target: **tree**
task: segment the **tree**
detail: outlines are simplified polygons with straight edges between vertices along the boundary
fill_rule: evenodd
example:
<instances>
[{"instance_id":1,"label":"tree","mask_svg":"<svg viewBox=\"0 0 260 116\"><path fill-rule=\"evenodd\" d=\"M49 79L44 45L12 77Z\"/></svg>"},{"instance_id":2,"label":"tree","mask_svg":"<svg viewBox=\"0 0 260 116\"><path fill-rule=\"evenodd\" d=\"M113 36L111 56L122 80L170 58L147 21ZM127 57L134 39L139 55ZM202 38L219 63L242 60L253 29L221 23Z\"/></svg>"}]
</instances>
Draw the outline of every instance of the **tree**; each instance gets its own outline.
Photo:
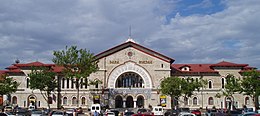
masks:
<instances>
[{"instance_id":1,"label":"tree","mask_svg":"<svg viewBox=\"0 0 260 116\"><path fill-rule=\"evenodd\" d=\"M250 71L244 72L243 74L243 78L241 84L242 90L241 88L241 93L245 94L243 95L247 95L249 96L253 99L256 111L258 109L259 109L258 97L260 93L260 72L259 72L256 70L252 70Z\"/></svg>"},{"instance_id":2,"label":"tree","mask_svg":"<svg viewBox=\"0 0 260 116\"><path fill-rule=\"evenodd\" d=\"M69 48L66 46L65 50L58 51L54 51L53 56L54 54L54 58L52 60L54 63L60 66L63 66L64 68L62 71L65 76L65 77L74 79L75 77L75 81L77 92L77 105L79 105L79 90L80 84L82 84L87 85L87 83L80 83L79 80L79 79L83 78L87 78L90 74L97 71L98 69L98 61L95 57L93 53L91 53L85 49L77 49L77 46L72 46Z\"/></svg>"},{"instance_id":3,"label":"tree","mask_svg":"<svg viewBox=\"0 0 260 116\"><path fill-rule=\"evenodd\" d=\"M227 97L231 97L231 102L230 100L231 105L230 103L231 106L228 107L229 111L234 105L234 101L233 103L234 97L233 95L238 92L240 92L241 88L241 84L240 79L235 77L234 75L230 74L226 76L226 83L224 89L222 91L223 96Z\"/></svg>"},{"instance_id":4,"label":"tree","mask_svg":"<svg viewBox=\"0 0 260 116\"><path fill-rule=\"evenodd\" d=\"M53 93L58 86L57 79L55 77L56 74L49 69L45 67L37 67L39 68L33 67L32 71L29 75L30 79L29 80L29 87L34 90L37 89L39 89L41 93L41 94L47 103L48 105L49 110L50 108L50 101L49 103L50 97L52 91Z\"/></svg>"},{"instance_id":5,"label":"tree","mask_svg":"<svg viewBox=\"0 0 260 116\"><path fill-rule=\"evenodd\" d=\"M14 78L9 77L8 78L6 74L2 74L1 76L0 74L0 94L1 96L10 94L16 92L19 85L19 83L14 80L12 79Z\"/></svg>"},{"instance_id":6,"label":"tree","mask_svg":"<svg viewBox=\"0 0 260 116\"><path fill-rule=\"evenodd\" d=\"M196 79L194 82L193 78L188 77L185 81L185 79L182 80L181 87L182 92L184 95L184 97L190 97L192 96L194 91L196 90L199 91L201 87L203 87L204 84L205 86L206 81L201 78L200 79Z\"/></svg>"},{"instance_id":7,"label":"tree","mask_svg":"<svg viewBox=\"0 0 260 116\"><path fill-rule=\"evenodd\" d=\"M196 90L199 91L201 87L203 87L205 85L206 81L201 78L200 79L196 79L195 81L191 78L183 79L176 77L168 77L164 79L163 79L160 85L161 89L160 90L163 94L168 95L171 97L171 101L178 99L179 97L183 95L186 99L186 97L190 97L192 96L194 91ZM172 106L177 105L172 103L171 103Z\"/></svg>"}]
</instances>

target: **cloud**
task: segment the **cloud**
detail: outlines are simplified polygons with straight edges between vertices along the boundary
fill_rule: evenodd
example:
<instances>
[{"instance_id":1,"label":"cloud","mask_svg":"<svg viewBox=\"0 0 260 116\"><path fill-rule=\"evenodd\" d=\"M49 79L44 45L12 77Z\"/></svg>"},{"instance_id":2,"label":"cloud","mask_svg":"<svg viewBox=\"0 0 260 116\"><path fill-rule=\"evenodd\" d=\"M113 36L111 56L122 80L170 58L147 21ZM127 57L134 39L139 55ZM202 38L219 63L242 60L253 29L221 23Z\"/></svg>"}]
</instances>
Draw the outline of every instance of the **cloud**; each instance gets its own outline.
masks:
<instances>
[{"instance_id":1,"label":"cloud","mask_svg":"<svg viewBox=\"0 0 260 116\"><path fill-rule=\"evenodd\" d=\"M226 8L215 13L205 14L192 14L183 16L184 11L175 14L171 17L173 12L178 12L178 6L181 1L174 1L168 0L164 1L150 0L134 0L130 1L126 0L112 0L108 1L88 0L77 0L73 1L67 0L46 0L42 1L28 0L23 1L0 1L0 8L0 67L4 68L13 63L16 58L20 59L22 63L30 62L38 60L47 63L51 63L52 55L52 51L64 49L66 45L76 45L80 48L85 48L91 50L91 52L98 53L108 49L127 40L128 36L128 27L132 26L132 38L140 44L155 50L175 59L177 63L215 63L221 60L226 60L238 63L248 63L254 66L260 67L259 56L259 29L260 21L258 21L260 15L257 0L242 1L222 1ZM191 10L201 6L206 10L214 6L215 3L205 0L199 4L187 6Z\"/></svg>"},{"instance_id":2,"label":"cloud","mask_svg":"<svg viewBox=\"0 0 260 116\"><path fill-rule=\"evenodd\" d=\"M171 19L169 24L163 25L161 30L152 36L154 37L146 41L149 43L156 43L162 40L163 42L166 37L168 42L165 49L169 49L171 53L171 56L175 58L177 62L188 63L213 63L217 62L221 60L226 60L235 62L240 63L248 63L258 67L260 66L258 55L257 51L260 51L260 43L258 42L260 25L259 16L260 16L259 12L260 9L257 5L259 1L251 1L249 2L245 1L235 2L229 1L225 1L227 6L225 10L214 14L206 15L201 15L181 16L181 14L176 14L176 16ZM186 58L183 54L190 54Z\"/></svg>"}]
</instances>

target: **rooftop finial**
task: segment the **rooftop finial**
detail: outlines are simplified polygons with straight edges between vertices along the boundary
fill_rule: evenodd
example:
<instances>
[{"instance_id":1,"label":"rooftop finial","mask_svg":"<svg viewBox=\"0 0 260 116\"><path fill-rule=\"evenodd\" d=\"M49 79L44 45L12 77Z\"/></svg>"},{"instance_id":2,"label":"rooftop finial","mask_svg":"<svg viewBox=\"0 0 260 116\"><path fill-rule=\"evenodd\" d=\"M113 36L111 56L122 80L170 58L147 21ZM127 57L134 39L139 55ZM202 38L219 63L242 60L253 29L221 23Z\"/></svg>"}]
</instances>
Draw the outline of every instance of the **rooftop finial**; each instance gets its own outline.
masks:
<instances>
[{"instance_id":1,"label":"rooftop finial","mask_svg":"<svg viewBox=\"0 0 260 116\"><path fill-rule=\"evenodd\" d=\"M128 41L133 42L135 43L136 42L132 39L131 34L131 24L129 27L129 37L126 42L130 42Z\"/></svg>"},{"instance_id":2,"label":"rooftop finial","mask_svg":"<svg viewBox=\"0 0 260 116\"><path fill-rule=\"evenodd\" d=\"M129 27L129 38L131 38L131 24Z\"/></svg>"}]
</instances>

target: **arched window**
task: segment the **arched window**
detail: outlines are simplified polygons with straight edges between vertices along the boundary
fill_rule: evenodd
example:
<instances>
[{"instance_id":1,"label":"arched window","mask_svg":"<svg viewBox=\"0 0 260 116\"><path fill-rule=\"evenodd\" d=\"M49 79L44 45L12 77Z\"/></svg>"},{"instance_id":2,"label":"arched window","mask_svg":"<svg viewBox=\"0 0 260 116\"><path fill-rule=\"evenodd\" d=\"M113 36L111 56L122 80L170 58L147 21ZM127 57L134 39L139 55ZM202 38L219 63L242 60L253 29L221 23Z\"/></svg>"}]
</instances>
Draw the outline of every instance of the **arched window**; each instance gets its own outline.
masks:
<instances>
[{"instance_id":1,"label":"arched window","mask_svg":"<svg viewBox=\"0 0 260 116\"><path fill-rule=\"evenodd\" d=\"M188 105L188 98L186 97L184 97L184 105Z\"/></svg>"},{"instance_id":2,"label":"arched window","mask_svg":"<svg viewBox=\"0 0 260 116\"><path fill-rule=\"evenodd\" d=\"M76 97L73 97L72 100L72 105L76 105L77 104L77 100Z\"/></svg>"},{"instance_id":3,"label":"arched window","mask_svg":"<svg viewBox=\"0 0 260 116\"><path fill-rule=\"evenodd\" d=\"M198 100L197 97L194 97L193 100L193 105L198 105L198 102L197 104Z\"/></svg>"},{"instance_id":4,"label":"arched window","mask_svg":"<svg viewBox=\"0 0 260 116\"><path fill-rule=\"evenodd\" d=\"M214 102L213 97L209 97L208 100L208 105L214 105Z\"/></svg>"},{"instance_id":5,"label":"arched window","mask_svg":"<svg viewBox=\"0 0 260 116\"><path fill-rule=\"evenodd\" d=\"M224 88L225 84L225 79L223 77L221 80L222 88Z\"/></svg>"},{"instance_id":6,"label":"arched window","mask_svg":"<svg viewBox=\"0 0 260 116\"><path fill-rule=\"evenodd\" d=\"M66 87L65 86L65 78L62 78L62 88Z\"/></svg>"},{"instance_id":7,"label":"arched window","mask_svg":"<svg viewBox=\"0 0 260 116\"><path fill-rule=\"evenodd\" d=\"M127 73L122 73L124 74L120 75L116 82L116 88L131 88L129 87L134 88L142 88L144 84L144 82L142 78L139 74L132 72L125 72Z\"/></svg>"},{"instance_id":8,"label":"arched window","mask_svg":"<svg viewBox=\"0 0 260 116\"><path fill-rule=\"evenodd\" d=\"M63 100L63 105L67 105L67 97L64 97Z\"/></svg>"},{"instance_id":9,"label":"arched window","mask_svg":"<svg viewBox=\"0 0 260 116\"><path fill-rule=\"evenodd\" d=\"M250 104L249 99L249 97L245 97L245 105L249 105Z\"/></svg>"},{"instance_id":10,"label":"arched window","mask_svg":"<svg viewBox=\"0 0 260 116\"><path fill-rule=\"evenodd\" d=\"M81 103L82 105L86 105L85 102L86 104L85 100L86 101L85 97L82 97L81 99Z\"/></svg>"},{"instance_id":11,"label":"arched window","mask_svg":"<svg viewBox=\"0 0 260 116\"><path fill-rule=\"evenodd\" d=\"M208 81L208 88L211 89L212 87L212 81L210 81L212 80Z\"/></svg>"},{"instance_id":12,"label":"arched window","mask_svg":"<svg viewBox=\"0 0 260 116\"><path fill-rule=\"evenodd\" d=\"M18 97L14 96L12 98L12 104L17 104L17 98Z\"/></svg>"}]
</instances>

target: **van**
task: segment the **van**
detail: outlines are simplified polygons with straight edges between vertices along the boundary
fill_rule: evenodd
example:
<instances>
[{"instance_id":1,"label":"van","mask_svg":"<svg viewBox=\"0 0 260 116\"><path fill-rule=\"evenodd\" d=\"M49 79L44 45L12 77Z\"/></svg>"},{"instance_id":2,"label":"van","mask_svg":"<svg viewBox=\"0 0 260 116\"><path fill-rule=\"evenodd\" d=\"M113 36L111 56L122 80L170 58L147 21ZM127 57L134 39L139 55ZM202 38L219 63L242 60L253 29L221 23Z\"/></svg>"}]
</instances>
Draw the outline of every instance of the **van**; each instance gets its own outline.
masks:
<instances>
[{"instance_id":1,"label":"van","mask_svg":"<svg viewBox=\"0 0 260 116\"><path fill-rule=\"evenodd\" d=\"M92 113L93 115L96 110L100 115L101 109L101 108L100 104L92 104L90 108L91 113Z\"/></svg>"},{"instance_id":2,"label":"van","mask_svg":"<svg viewBox=\"0 0 260 116\"><path fill-rule=\"evenodd\" d=\"M158 116L162 116L163 114L163 107L161 106L157 106L153 107L152 113L153 111L154 115Z\"/></svg>"}]
</instances>

